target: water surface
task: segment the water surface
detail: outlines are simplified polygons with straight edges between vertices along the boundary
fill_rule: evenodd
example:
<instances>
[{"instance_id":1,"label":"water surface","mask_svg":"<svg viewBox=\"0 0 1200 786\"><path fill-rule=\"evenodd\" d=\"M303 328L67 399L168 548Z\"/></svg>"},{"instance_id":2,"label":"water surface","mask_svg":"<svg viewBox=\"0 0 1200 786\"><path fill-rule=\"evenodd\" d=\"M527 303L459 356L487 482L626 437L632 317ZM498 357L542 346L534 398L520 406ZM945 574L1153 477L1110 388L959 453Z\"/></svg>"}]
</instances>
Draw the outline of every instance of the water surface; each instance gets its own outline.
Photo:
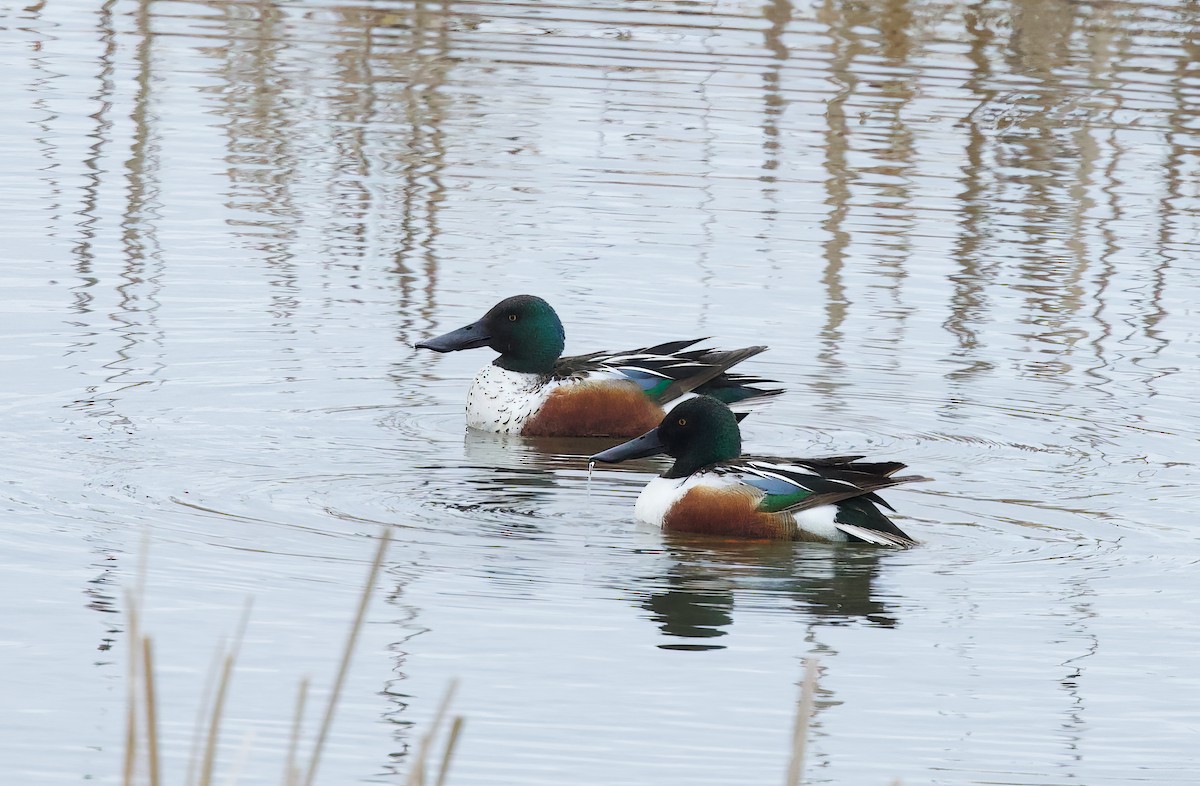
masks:
<instances>
[{"instance_id":1,"label":"water surface","mask_svg":"<svg viewBox=\"0 0 1200 786\"><path fill-rule=\"evenodd\" d=\"M277 783L296 681L310 673L323 694L380 528L396 535L323 768L324 783L397 783L449 680L462 680L457 709L469 718L452 784L776 784L784 772L802 658L822 659L808 775L811 783L1063 784L1194 783L1199 717L1196 485L1200 80L1197 5L1120 2L512 2L62 2L0 9L3 272L0 509L9 712L0 728L0 761L14 783L118 782L129 626L125 589L135 584L142 533L150 532L145 618L159 651L166 767L179 783L210 653L234 629L247 595L255 601L230 708L225 761L253 734L240 783ZM548 298L566 321L570 352L708 335L720 346L771 345L745 368L783 381L789 394L744 425L749 450L788 455L855 452L903 461L935 482L888 494L920 548L902 551L717 541L664 535L633 520L633 499L660 465L650 461L588 473L581 457L606 443L534 442L465 432L462 409L468 383L488 353L418 354L413 342L473 320L501 296L525 291Z\"/></svg>"}]
</instances>

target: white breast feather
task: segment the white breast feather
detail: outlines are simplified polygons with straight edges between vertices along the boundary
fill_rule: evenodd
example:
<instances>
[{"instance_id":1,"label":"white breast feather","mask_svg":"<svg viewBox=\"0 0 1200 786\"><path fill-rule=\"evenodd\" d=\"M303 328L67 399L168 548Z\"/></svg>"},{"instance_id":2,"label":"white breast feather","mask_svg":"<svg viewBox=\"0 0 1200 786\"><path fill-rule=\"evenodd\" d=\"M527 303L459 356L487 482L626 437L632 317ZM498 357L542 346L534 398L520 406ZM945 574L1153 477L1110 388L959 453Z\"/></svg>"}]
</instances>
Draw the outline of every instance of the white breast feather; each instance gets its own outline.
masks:
<instances>
[{"instance_id":1,"label":"white breast feather","mask_svg":"<svg viewBox=\"0 0 1200 786\"><path fill-rule=\"evenodd\" d=\"M505 434L519 434L528 418L541 407L550 393L560 382L545 383L540 375L510 371L489 363L477 374L468 393L466 411L467 426L481 430Z\"/></svg>"}]
</instances>

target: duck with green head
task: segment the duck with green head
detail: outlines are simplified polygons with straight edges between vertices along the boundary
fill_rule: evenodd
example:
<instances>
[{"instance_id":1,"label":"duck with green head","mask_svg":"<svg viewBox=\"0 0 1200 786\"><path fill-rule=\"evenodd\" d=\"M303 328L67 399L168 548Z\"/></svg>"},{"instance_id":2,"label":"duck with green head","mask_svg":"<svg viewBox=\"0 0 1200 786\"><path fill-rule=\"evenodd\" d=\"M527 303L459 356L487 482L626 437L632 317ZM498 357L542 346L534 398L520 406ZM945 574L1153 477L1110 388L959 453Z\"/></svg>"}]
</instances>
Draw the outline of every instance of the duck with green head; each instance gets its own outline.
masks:
<instances>
[{"instance_id":1,"label":"duck with green head","mask_svg":"<svg viewBox=\"0 0 1200 786\"><path fill-rule=\"evenodd\" d=\"M635 507L637 518L666 530L745 538L867 543L910 547L916 542L891 521L881 508L893 509L876 492L902 483L927 479L917 476L893 476L906 465L898 462L863 462L860 455L811 459L742 456L738 419L723 402L702 395L679 404L655 428L633 440L590 457L592 461L613 463L665 453L675 459L674 464L642 490Z\"/></svg>"},{"instance_id":2,"label":"duck with green head","mask_svg":"<svg viewBox=\"0 0 1200 786\"><path fill-rule=\"evenodd\" d=\"M623 352L597 352L585 355L563 356L565 332L556 311L544 300L533 295L519 295L502 300L475 322L446 334L417 343L416 347L443 353L488 346L500 355L476 375L467 396L467 425L480 430L528 436L592 436L629 437L649 429L677 404L700 394L716 396L743 415L783 391L759 386L772 380L729 373L730 367L767 349L763 345L728 351L691 348L703 339L671 342Z\"/></svg>"}]
</instances>

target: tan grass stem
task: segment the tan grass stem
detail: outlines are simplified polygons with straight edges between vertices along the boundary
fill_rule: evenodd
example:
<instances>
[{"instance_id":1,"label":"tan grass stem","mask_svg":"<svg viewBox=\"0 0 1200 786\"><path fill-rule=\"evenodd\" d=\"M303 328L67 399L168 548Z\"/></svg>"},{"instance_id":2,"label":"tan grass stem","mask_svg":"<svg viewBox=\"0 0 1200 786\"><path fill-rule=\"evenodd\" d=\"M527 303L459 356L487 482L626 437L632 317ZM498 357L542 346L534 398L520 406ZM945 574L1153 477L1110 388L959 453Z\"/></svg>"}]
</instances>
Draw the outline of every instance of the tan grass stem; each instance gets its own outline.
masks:
<instances>
[{"instance_id":1,"label":"tan grass stem","mask_svg":"<svg viewBox=\"0 0 1200 786\"><path fill-rule=\"evenodd\" d=\"M211 786L219 741L220 727L227 690L230 682L235 659L233 653L228 653L224 656L216 695L210 717L209 725L204 754L201 760L201 766L199 782L200 786Z\"/></svg>"},{"instance_id":2,"label":"tan grass stem","mask_svg":"<svg viewBox=\"0 0 1200 786\"><path fill-rule=\"evenodd\" d=\"M285 761L284 780L284 786L295 786L299 773L296 764L296 756L302 731L303 717L309 684L309 680L306 676L300 683L293 718L289 739L289 743Z\"/></svg>"},{"instance_id":3,"label":"tan grass stem","mask_svg":"<svg viewBox=\"0 0 1200 786\"><path fill-rule=\"evenodd\" d=\"M128 684L127 697L126 730L126 742L123 767L124 786L132 786L136 768L136 760L139 747L137 736L138 718L137 705L141 650L137 643L141 641L140 628L140 608L143 601L148 559L149 543L149 529L143 530L135 572L135 588L133 592L126 592L129 622L128 637L130 643L127 673Z\"/></svg>"},{"instance_id":4,"label":"tan grass stem","mask_svg":"<svg viewBox=\"0 0 1200 786\"><path fill-rule=\"evenodd\" d=\"M147 746L149 773L150 786L161 786L161 775L159 751L159 738L157 704L154 674L154 664L151 640L146 635L142 640L142 657L144 680L144 693L147 734Z\"/></svg>"},{"instance_id":5,"label":"tan grass stem","mask_svg":"<svg viewBox=\"0 0 1200 786\"><path fill-rule=\"evenodd\" d=\"M391 530L384 530L361 597L355 618L346 641L342 657L317 738L314 744L311 761L304 782L305 786L312 786L319 766L322 751L330 730L335 712L359 633L364 621L368 604L391 539Z\"/></svg>"},{"instance_id":6,"label":"tan grass stem","mask_svg":"<svg viewBox=\"0 0 1200 786\"><path fill-rule=\"evenodd\" d=\"M187 768L184 783L188 786L194 786L194 779L202 745L201 741L205 736L205 721L208 716L210 706L213 700L219 669L223 658L224 642L214 650L206 675L200 701L194 721Z\"/></svg>"},{"instance_id":7,"label":"tan grass stem","mask_svg":"<svg viewBox=\"0 0 1200 786\"><path fill-rule=\"evenodd\" d=\"M199 786L211 786L213 774L216 762L219 743L221 722L223 718L224 706L236 661L242 642L252 606L252 599L248 598L231 648L223 660L216 695L210 717L210 721L204 755L201 764Z\"/></svg>"},{"instance_id":8,"label":"tan grass stem","mask_svg":"<svg viewBox=\"0 0 1200 786\"><path fill-rule=\"evenodd\" d=\"M428 731L421 737L405 786L423 786L425 778L425 771L429 754L429 750L453 699L457 689L457 680L453 680L448 686L431 722Z\"/></svg>"},{"instance_id":9,"label":"tan grass stem","mask_svg":"<svg viewBox=\"0 0 1200 786\"><path fill-rule=\"evenodd\" d=\"M127 669L127 704L123 769L123 786L134 786L134 777L138 747L137 730L138 712L137 708L140 659L140 653L136 643L139 639L139 633L137 599L135 593L127 592L128 623L129 629L128 634L130 642L135 642L130 648Z\"/></svg>"},{"instance_id":10,"label":"tan grass stem","mask_svg":"<svg viewBox=\"0 0 1200 786\"><path fill-rule=\"evenodd\" d=\"M805 670L800 698L798 704L792 743L792 753L785 782L786 786L798 786L802 783L804 759L810 719L813 710L819 662L817 658L807 658L805 662Z\"/></svg>"},{"instance_id":11,"label":"tan grass stem","mask_svg":"<svg viewBox=\"0 0 1200 786\"><path fill-rule=\"evenodd\" d=\"M443 755L436 786L444 786L447 778L453 753L465 722L463 716L456 716L453 721L449 733L449 735Z\"/></svg>"}]
</instances>

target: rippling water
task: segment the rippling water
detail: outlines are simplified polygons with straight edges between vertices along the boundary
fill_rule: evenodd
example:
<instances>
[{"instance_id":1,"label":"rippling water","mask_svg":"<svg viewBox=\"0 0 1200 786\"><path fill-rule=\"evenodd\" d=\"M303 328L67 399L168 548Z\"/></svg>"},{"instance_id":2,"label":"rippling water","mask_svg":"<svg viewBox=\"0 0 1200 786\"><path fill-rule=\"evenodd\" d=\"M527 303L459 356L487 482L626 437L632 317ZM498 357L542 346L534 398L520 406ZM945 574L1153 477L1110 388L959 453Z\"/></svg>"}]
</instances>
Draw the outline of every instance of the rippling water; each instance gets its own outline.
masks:
<instances>
[{"instance_id":1,"label":"rippling water","mask_svg":"<svg viewBox=\"0 0 1200 786\"><path fill-rule=\"evenodd\" d=\"M752 784L783 778L802 657L822 658L808 780L814 783L1194 783L1197 766L1197 469L1197 311L1200 294L1200 10L1194 2L664 2L157 2L64 2L0 8L3 269L0 511L4 598L0 644L9 677L0 759L14 784L119 779L128 626L126 598L148 530L147 621L159 649L166 769L181 774L210 652L234 630L246 596L256 599L230 708L225 761L253 733L241 783L276 783L297 679L309 673L323 692L381 526L396 536L324 766L325 783L397 782L447 683L457 676L467 726L452 784ZM586 471L595 441L532 442L464 432L465 388L488 353L417 354L413 341L472 320L500 296L528 291L549 298L566 321L570 352L710 334L720 346L771 345L745 368L784 381L789 393L744 426L748 449L794 455L854 452L903 461L936 481L889 496L923 547L904 552L670 537L634 522L632 501L657 464Z\"/></svg>"}]
</instances>

